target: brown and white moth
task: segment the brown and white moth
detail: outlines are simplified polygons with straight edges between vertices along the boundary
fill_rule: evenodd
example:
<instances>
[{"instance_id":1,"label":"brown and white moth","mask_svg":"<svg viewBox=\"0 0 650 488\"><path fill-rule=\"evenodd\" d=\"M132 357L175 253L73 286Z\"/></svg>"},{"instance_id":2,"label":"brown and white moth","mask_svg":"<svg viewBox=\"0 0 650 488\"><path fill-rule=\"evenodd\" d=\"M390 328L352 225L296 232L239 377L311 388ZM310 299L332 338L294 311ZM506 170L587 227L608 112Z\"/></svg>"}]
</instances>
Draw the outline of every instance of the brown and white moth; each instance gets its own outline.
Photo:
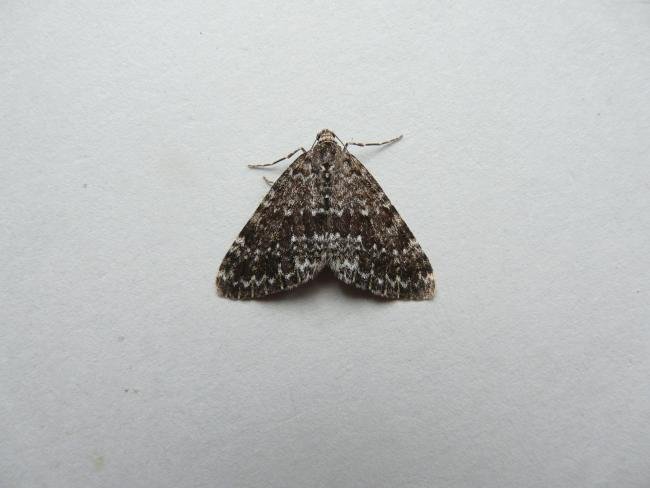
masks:
<instances>
[{"instance_id":1,"label":"brown and white moth","mask_svg":"<svg viewBox=\"0 0 650 488\"><path fill-rule=\"evenodd\" d=\"M253 299L294 288L310 280L327 266L340 280L388 299L431 299L434 292L434 282L431 264L411 232L377 182L361 162L348 151L348 145L364 146L388 144L400 139L368 144L356 143L339 144L340 140L332 131L326 129L319 132L310 150L301 148L275 162L251 167L270 166L288 158L302 150L301 155L281 174L228 251L217 274L216 283L219 294L231 299Z\"/></svg>"}]
</instances>

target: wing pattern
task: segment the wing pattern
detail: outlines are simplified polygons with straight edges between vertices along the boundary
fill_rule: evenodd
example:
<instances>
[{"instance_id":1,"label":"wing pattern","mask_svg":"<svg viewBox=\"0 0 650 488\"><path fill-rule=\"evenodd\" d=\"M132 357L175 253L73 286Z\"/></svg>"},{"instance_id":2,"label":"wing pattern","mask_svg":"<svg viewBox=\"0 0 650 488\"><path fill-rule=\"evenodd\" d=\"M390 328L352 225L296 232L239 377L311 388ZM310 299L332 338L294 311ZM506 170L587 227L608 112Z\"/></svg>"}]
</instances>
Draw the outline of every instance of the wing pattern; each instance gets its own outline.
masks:
<instances>
[{"instance_id":1,"label":"wing pattern","mask_svg":"<svg viewBox=\"0 0 650 488\"><path fill-rule=\"evenodd\" d=\"M348 153L334 176L332 187L332 206L330 214L329 230L331 234L328 264L338 278L345 282L383 297L393 299L427 299L433 296L435 286L431 264L408 227L374 178L358 159Z\"/></svg>"},{"instance_id":2,"label":"wing pattern","mask_svg":"<svg viewBox=\"0 0 650 488\"><path fill-rule=\"evenodd\" d=\"M326 264L326 246L324 240L324 228L326 216L323 210L323 199L318 190L318 170L313 167L309 158L303 155L293 162L276 181L225 256L217 275L217 289L222 296L238 299L252 299L295 287L313 278Z\"/></svg>"},{"instance_id":3,"label":"wing pattern","mask_svg":"<svg viewBox=\"0 0 650 488\"><path fill-rule=\"evenodd\" d=\"M296 287L310 280L327 265L343 282L388 299L430 299L433 295L435 286L431 264L411 232L377 182L359 160L334 142L330 131L322 131L312 149L296 159L277 180L227 252L218 272L216 281L218 292L223 296L236 299L253 299Z\"/></svg>"}]
</instances>

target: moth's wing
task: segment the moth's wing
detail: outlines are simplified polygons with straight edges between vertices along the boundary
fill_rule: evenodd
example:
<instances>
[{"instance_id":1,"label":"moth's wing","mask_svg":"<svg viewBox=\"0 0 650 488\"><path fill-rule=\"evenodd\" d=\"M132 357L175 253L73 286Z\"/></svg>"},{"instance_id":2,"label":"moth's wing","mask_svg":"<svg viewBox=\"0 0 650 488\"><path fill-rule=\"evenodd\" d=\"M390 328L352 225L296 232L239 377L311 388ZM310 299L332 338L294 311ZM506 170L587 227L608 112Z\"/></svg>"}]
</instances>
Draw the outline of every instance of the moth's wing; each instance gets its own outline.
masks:
<instances>
[{"instance_id":1,"label":"moth's wing","mask_svg":"<svg viewBox=\"0 0 650 488\"><path fill-rule=\"evenodd\" d=\"M360 161L350 154L345 154L343 161L333 176L330 221L331 242L328 264L336 276L346 283L390 299L432 299L435 286L431 264L410 230L373 177Z\"/></svg>"},{"instance_id":2,"label":"moth's wing","mask_svg":"<svg viewBox=\"0 0 650 488\"><path fill-rule=\"evenodd\" d=\"M324 240L325 215L323 209L323 200L317 186L317 173L313 171L309 157L303 154L293 162L276 181L228 251L218 271L216 282L218 292L223 296L236 299L248 299L261 297L295 287L313 278L326 265L326 252Z\"/></svg>"}]
</instances>

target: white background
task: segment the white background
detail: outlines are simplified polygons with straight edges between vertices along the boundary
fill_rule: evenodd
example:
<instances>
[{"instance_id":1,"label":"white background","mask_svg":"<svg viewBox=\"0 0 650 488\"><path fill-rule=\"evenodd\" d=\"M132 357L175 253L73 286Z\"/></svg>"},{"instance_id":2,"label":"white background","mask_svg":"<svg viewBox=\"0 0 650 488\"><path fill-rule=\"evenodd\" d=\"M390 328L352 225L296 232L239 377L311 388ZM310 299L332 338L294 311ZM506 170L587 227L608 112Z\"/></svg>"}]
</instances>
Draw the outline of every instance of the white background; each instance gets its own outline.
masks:
<instances>
[{"instance_id":1,"label":"white background","mask_svg":"<svg viewBox=\"0 0 650 488\"><path fill-rule=\"evenodd\" d=\"M0 327L0 487L337 487L650 487L650 4L640 1L511 1L195 2L2 2L0 9L1 320ZM385 303L351 291L330 277L271 301L240 303L216 297L213 280L223 255L267 190L261 174L274 178L283 168L251 172L245 163L269 162L313 141L316 132L327 126L344 139L373 142L404 133L404 141L386 148L353 150L380 182L432 260L439 288L434 300L423 303Z\"/></svg>"}]
</instances>

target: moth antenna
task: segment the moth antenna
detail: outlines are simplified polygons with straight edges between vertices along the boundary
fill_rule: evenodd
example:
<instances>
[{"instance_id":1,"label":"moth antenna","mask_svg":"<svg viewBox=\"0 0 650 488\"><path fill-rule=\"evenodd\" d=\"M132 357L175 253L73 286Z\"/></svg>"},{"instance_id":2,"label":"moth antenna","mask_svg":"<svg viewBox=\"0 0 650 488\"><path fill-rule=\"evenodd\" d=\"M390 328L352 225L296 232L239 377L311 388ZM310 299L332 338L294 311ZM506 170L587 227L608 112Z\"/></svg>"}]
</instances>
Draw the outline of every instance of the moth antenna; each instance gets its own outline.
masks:
<instances>
[{"instance_id":1,"label":"moth antenna","mask_svg":"<svg viewBox=\"0 0 650 488\"><path fill-rule=\"evenodd\" d=\"M304 153L308 152L302 147L300 147L286 156L279 159L271 163L255 164L248 164L248 167L253 169L262 167L266 167L274 165L279 163L280 162L290 158L294 155L299 151L301 151Z\"/></svg>"},{"instance_id":2,"label":"moth antenna","mask_svg":"<svg viewBox=\"0 0 650 488\"><path fill-rule=\"evenodd\" d=\"M399 135L399 136L389 140L381 142L365 143L352 142L352 141L348 142L344 144L344 149L347 149L347 146L351 145L364 147L369 146L378 146L390 144L397 142L403 138L403 135Z\"/></svg>"}]
</instances>

